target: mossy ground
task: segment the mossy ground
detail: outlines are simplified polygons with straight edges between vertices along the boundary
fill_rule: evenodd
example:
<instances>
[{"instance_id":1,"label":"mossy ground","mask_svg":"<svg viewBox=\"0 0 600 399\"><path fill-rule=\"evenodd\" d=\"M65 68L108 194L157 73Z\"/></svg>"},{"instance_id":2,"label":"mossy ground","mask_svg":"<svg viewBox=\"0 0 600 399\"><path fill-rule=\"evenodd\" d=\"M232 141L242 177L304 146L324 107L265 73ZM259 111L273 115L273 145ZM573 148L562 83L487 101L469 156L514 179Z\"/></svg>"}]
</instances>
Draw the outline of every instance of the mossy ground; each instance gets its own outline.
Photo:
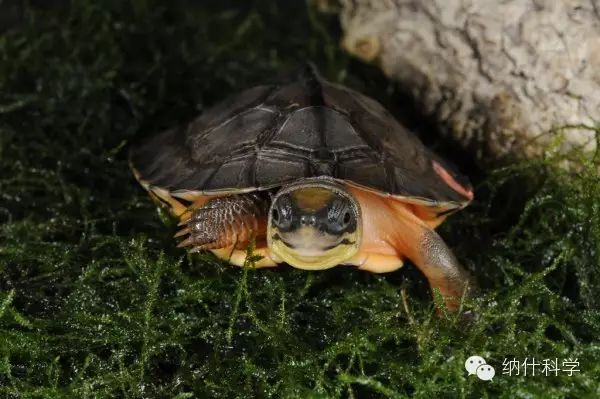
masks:
<instances>
[{"instance_id":1,"label":"mossy ground","mask_svg":"<svg viewBox=\"0 0 600 399\"><path fill-rule=\"evenodd\" d=\"M376 275L340 268L314 274L284 267L272 270L237 269L206 255L190 257L175 247L173 227L165 227L149 199L132 177L126 161L126 148L134 140L187 121L205 107L242 88L267 80L305 59L313 60L327 77L369 93L393 108L400 96L376 70L351 60L339 50L333 19L307 11L303 2L204 2L202 7L183 1L74 1L70 7L26 11L24 20L0 36L0 398L266 397L363 398L391 397L440 398L600 398L600 184L593 161L577 174L565 174L554 166L560 159L549 152L547 159L495 170L476 170L473 163L446 143L424 135L426 141L472 176L477 186L477 201L442 227L441 233L478 280L484 296L467 304L478 312L479 320L467 329L456 317L436 318L425 279L410 266L389 275ZM580 372L555 376L502 376L502 360L514 358L578 358ZM472 354L482 355L497 369L493 383L466 374L462 363Z\"/></svg>"}]
</instances>

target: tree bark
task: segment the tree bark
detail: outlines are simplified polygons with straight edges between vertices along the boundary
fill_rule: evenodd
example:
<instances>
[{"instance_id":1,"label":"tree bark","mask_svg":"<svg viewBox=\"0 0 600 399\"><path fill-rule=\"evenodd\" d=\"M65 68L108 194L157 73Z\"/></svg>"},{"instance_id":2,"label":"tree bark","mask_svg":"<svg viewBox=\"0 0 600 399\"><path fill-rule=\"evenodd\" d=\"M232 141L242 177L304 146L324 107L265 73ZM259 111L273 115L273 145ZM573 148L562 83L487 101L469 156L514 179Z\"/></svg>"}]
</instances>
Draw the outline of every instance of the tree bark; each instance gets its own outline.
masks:
<instances>
[{"instance_id":1,"label":"tree bark","mask_svg":"<svg viewBox=\"0 0 600 399\"><path fill-rule=\"evenodd\" d=\"M599 145L600 103L600 0L365 0L337 0L344 35L342 44L349 52L363 60L378 64L386 75L398 82L422 108L425 115L434 117L444 131L469 148L476 150L482 159L530 158L542 155L549 147L564 153L578 147L591 154ZM331 7L332 1L320 0L320 5Z\"/></svg>"}]
</instances>

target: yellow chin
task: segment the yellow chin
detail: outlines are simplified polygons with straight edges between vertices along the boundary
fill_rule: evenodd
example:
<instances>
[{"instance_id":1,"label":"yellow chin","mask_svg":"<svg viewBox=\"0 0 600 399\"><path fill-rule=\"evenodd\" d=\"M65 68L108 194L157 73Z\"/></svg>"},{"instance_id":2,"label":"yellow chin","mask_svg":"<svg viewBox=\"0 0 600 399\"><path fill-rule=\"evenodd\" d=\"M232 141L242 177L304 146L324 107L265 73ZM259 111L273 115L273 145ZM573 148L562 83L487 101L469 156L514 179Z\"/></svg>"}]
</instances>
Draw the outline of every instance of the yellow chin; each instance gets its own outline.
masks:
<instances>
[{"instance_id":1,"label":"yellow chin","mask_svg":"<svg viewBox=\"0 0 600 399\"><path fill-rule=\"evenodd\" d=\"M275 257L277 262L282 261L296 268L307 270L321 270L330 268L343 263L347 261L357 253L359 247L357 238L349 234L347 238L356 244L341 244L328 250L317 250L305 251L293 249L289 247L279 240L273 240L271 243L271 252Z\"/></svg>"}]
</instances>

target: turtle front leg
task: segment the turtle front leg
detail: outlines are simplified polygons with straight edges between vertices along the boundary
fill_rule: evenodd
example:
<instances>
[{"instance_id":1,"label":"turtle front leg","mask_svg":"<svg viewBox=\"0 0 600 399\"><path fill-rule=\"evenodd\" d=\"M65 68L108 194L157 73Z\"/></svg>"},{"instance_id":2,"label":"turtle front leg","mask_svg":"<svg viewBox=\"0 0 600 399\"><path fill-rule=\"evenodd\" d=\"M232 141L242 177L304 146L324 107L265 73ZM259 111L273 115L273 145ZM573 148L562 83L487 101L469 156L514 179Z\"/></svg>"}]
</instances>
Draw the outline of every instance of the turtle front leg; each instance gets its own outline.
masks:
<instances>
[{"instance_id":1,"label":"turtle front leg","mask_svg":"<svg viewBox=\"0 0 600 399\"><path fill-rule=\"evenodd\" d=\"M263 243L266 232L266 224L269 207L269 197L262 193L250 193L241 195L235 195L210 199L204 206L190 209L191 214L181 218L183 227L175 236L185 238L177 247L191 247L190 252L198 252L204 250L210 250L219 257L240 266L245 262L245 249L253 239L258 243ZM256 254L264 257L262 249L258 249ZM260 265L271 266L270 262L259 262Z\"/></svg>"},{"instance_id":2,"label":"turtle front leg","mask_svg":"<svg viewBox=\"0 0 600 399\"><path fill-rule=\"evenodd\" d=\"M475 286L473 279L465 269L461 266L452 252L438 234L433 230L423 227L422 233L419 239L418 245L412 259L417 268L426 276L432 289L438 289L444 300L448 310L453 311L458 311L462 297L473 293Z\"/></svg>"},{"instance_id":3,"label":"turtle front leg","mask_svg":"<svg viewBox=\"0 0 600 399\"><path fill-rule=\"evenodd\" d=\"M392 240L396 255L389 255L389 249L380 243L377 249L369 249L374 252L360 252L351 260L351 264L357 265L359 269L377 273L393 272L402 266L402 257L407 256L426 277L432 290L438 289L444 300L447 309L451 311L457 311L462 297L474 293L474 283L470 275L459 263L450 249L436 232L424 224L414 220L407 223L406 219L397 219L395 225L402 233L400 239Z\"/></svg>"},{"instance_id":4,"label":"turtle front leg","mask_svg":"<svg viewBox=\"0 0 600 399\"><path fill-rule=\"evenodd\" d=\"M361 206L363 223L363 238L358 258L352 260L352 263L358 265L361 269L376 272L385 272L392 271L401 266L404 259L409 258L426 277L432 289L438 289L443 297L447 307L451 312L459 309L461 298L466 294L472 294L474 289L474 281L458 262L452 252L432 227L415 215L413 206L399 201L391 201L381 196L352 188L353 194L357 197Z\"/></svg>"}]
</instances>

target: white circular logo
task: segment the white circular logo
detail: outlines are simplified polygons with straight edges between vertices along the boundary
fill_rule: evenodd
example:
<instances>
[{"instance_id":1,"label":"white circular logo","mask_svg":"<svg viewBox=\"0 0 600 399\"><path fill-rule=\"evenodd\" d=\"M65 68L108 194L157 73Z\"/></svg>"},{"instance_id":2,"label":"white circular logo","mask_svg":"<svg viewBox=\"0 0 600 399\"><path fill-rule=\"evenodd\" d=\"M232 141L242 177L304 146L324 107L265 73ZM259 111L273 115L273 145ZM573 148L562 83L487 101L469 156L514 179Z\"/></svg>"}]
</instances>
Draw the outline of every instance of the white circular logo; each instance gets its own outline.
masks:
<instances>
[{"instance_id":1,"label":"white circular logo","mask_svg":"<svg viewBox=\"0 0 600 399\"><path fill-rule=\"evenodd\" d=\"M495 374L495 370L492 366L485 364L483 364L478 367L476 371L476 375L482 380L487 381L491 381Z\"/></svg>"},{"instance_id":2,"label":"white circular logo","mask_svg":"<svg viewBox=\"0 0 600 399\"><path fill-rule=\"evenodd\" d=\"M468 372L470 376L471 375L477 374L476 373L477 368L481 365L486 364L486 362L484 358L480 356L475 355L468 358L465 362L465 368Z\"/></svg>"},{"instance_id":3,"label":"white circular logo","mask_svg":"<svg viewBox=\"0 0 600 399\"><path fill-rule=\"evenodd\" d=\"M491 381L495 375L495 370L492 366L487 364L484 358L480 356L475 355L469 357L465 362L464 366L468 373L468 375L477 375L478 378L485 381Z\"/></svg>"}]
</instances>

